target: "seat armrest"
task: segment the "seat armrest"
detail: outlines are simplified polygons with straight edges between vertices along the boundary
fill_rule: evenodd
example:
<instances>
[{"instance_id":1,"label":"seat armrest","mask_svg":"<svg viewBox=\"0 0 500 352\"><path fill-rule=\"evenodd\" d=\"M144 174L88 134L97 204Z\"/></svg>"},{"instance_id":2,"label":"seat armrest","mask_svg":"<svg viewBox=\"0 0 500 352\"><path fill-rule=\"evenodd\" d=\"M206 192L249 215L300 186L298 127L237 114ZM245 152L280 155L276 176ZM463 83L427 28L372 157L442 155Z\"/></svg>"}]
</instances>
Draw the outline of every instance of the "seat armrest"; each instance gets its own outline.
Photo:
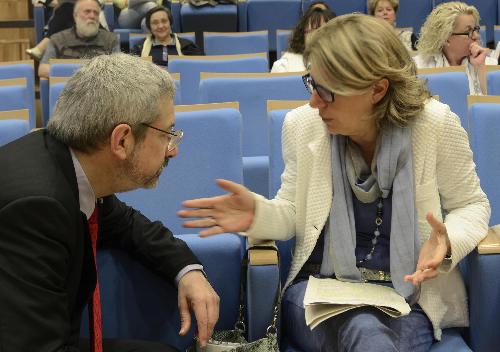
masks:
<instances>
[{"instance_id":1,"label":"seat armrest","mask_svg":"<svg viewBox=\"0 0 500 352\"><path fill-rule=\"evenodd\" d=\"M279 287L279 277L278 254L274 241L267 241L265 242L254 242L248 246L249 264L247 275L247 306L248 328L248 338L250 342L265 336L267 329L271 323L274 306L275 294Z\"/></svg>"},{"instance_id":2,"label":"seat armrest","mask_svg":"<svg viewBox=\"0 0 500 352\"><path fill-rule=\"evenodd\" d=\"M498 274L500 266L500 247L499 232L500 228L497 226L490 229L488 235L478 246L477 250L470 253L465 262L467 275L468 276L470 327L470 346L473 351L478 352L483 352L496 350L500 344L500 334L491 326L496 326L500 312L500 306L498 303L498 297L500 293L500 275Z\"/></svg>"}]
</instances>

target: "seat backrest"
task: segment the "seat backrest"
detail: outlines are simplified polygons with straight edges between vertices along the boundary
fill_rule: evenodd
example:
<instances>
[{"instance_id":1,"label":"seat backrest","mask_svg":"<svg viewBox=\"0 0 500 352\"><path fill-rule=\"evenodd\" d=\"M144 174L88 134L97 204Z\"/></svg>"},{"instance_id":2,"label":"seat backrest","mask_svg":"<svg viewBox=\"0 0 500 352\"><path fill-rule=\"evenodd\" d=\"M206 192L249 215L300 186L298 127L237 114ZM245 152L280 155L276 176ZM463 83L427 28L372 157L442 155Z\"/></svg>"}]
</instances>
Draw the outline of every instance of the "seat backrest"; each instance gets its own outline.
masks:
<instances>
[{"instance_id":1,"label":"seat backrest","mask_svg":"<svg viewBox=\"0 0 500 352\"><path fill-rule=\"evenodd\" d=\"M179 148L179 155L172 159L160 178L158 185L155 189L146 190L142 189L118 194L119 198L139 210L152 220L160 220L176 235L194 232L182 227L183 220L178 218L176 213L181 207L182 201L193 198L208 197L220 194L221 190L214 181L219 178L228 179L242 184L241 122L241 118L237 104L232 104L219 104L200 106L176 106L176 128L184 130L184 136Z\"/></svg>"},{"instance_id":2,"label":"seat backrest","mask_svg":"<svg viewBox=\"0 0 500 352\"><path fill-rule=\"evenodd\" d=\"M432 11L433 5L433 0L421 0L417 1L411 0L399 0L399 8L397 14L397 23L398 27L413 27L413 32L416 36L420 31L421 27L428 15Z\"/></svg>"},{"instance_id":3,"label":"seat backrest","mask_svg":"<svg viewBox=\"0 0 500 352\"><path fill-rule=\"evenodd\" d=\"M4 145L27 134L30 131L29 120L30 117L28 109L20 109L22 110L0 111L0 146Z\"/></svg>"},{"instance_id":4,"label":"seat backrest","mask_svg":"<svg viewBox=\"0 0 500 352\"><path fill-rule=\"evenodd\" d=\"M300 73L285 73L273 74L267 73L235 74L202 73L202 78L200 82L200 98L202 102L207 103L230 101L236 101L240 103L240 109L243 120L243 156L256 156L269 155L269 147L267 110L266 106L267 100L277 100L308 99L310 95L304 87Z\"/></svg>"},{"instance_id":5,"label":"seat backrest","mask_svg":"<svg viewBox=\"0 0 500 352\"><path fill-rule=\"evenodd\" d=\"M420 69L418 71L418 76L423 79L427 79L427 84L431 94L439 96L439 100L444 103L449 105L452 111L458 115L461 121L462 127L467 128L467 97L469 94L469 86L468 79L463 66L451 66L449 67L438 68Z\"/></svg>"},{"instance_id":6,"label":"seat backrest","mask_svg":"<svg viewBox=\"0 0 500 352\"><path fill-rule=\"evenodd\" d=\"M225 55L219 56L169 56L169 72L177 72L181 74L181 88L182 104L195 104L200 102L199 97L199 90L200 72L268 72L269 68L268 64L267 53L262 53L258 54Z\"/></svg>"},{"instance_id":7,"label":"seat backrest","mask_svg":"<svg viewBox=\"0 0 500 352\"><path fill-rule=\"evenodd\" d=\"M276 51L277 59L281 58L282 53L287 50L290 37L292 33L292 30L284 30L278 29L276 32Z\"/></svg>"},{"instance_id":8,"label":"seat backrest","mask_svg":"<svg viewBox=\"0 0 500 352\"><path fill-rule=\"evenodd\" d=\"M30 117L29 122L30 128L36 127L35 95L35 87L34 64L33 60L22 60L22 61L0 62L0 80L9 79L22 78L26 78L27 92L26 101L28 105L26 107L28 108Z\"/></svg>"},{"instance_id":9,"label":"seat backrest","mask_svg":"<svg viewBox=\"0 0 500 352\"><path fill-rule=\"evenodd\" d=\"M121 28L116 28L112 31L117 34L120 40L120 45L122 49L129 43L129 38L130 34L135 33L143 33L143 29L137 29L127 28L129 29Z\"/></svg>"},{"instance_id":10,"label":"seat backrest","mask_svg":"<svg viewBox=\"0 0 500 352\"><path fill-rule=\"evenodd\" d=\"M354 12L367 13L367 0L351 0L347 1L329 0L324 0L330 8L335 12L337 16ZM302 0L302 11L304 12L308 9L311 4L315 2L315 0ZM399 17L399 11L398 14Z\"/></svg>"},{"instance_id":11,"label":"seat backrest","mask_svg":"<svg viewBox=\"0 0 500 352\"><path fill-rule=\"evenodd\" d=\"M49 73L49 77L53 76L58 77L69 77L73 75L80 67L88 61L84 59L51 59L49 62L50 66Z\"/></svg>"},{"instance_id":12,"label":"seat backrest","mask_svg":"<svg viewBox=\"0 0 500 352\"><path fill-rule=\"evenodd\" d=\"M264 1L260 0L248 0L246 9L247 13L247 30L252 31L269 30L269 47L271 51L276 50L276 29L291 29L295 27L301 15L301 0L288 0L285 2L282 0L268 0Z\"/></svg>"},{"instance_id":13,"label":"seat backrest","mask_svg":"<svg viewBox=\"0 0 500 352\"><path fill-rule=\"evenodd\" d=\"M288 101L276 100L269 100L267 103L267 107L269 126L269 183L269 195L271 199L275 196L281 185L281 175L284 170L284 162L282 156L282 127L286 114L293 109L308 103L307 100L293 100Z\"/></svg>"},{"instance_id":14,"label":"seat backrest","mask_svg":"<svg viewBox=\"0 0 500 352\"><path fill-rule=\"evenodd\" d=\"M30 112L32 107L31 103L32 93L27 85L27 78L13 78L11 79L0 79L0 111L13 110L28 109ZM32 123L31 112L30 113L30 121L29 125L35 127Z\"/></svg>"},{"instance_id":15,"label":"seat backrest","mask_svg":"<svg viewBox=\"0 0 500 352\"><path fill-rule=\"evenodd\" d=\"M204 50L206 55L229 55L233 54L266 53L269 51L269 44L268 33L267 29L262 31L246 32L203 32L204 44Z\"/></svg>"},{"instance_id":16,"label":"seat backrest","mask_svg":"<svg viewBox=\"0 0 500 352\"><path fill-rule=\"evenodd\" d=\"M49 90L49 119L52 115L58 99L61 93L64 88L66 83L69 78L70 77L51 77L50 79Z\"/></svg>"},{"instance_id":17,"label":"seat backrest","mask_svg":"<svg viewBox=\"0 0 500 352\"><path fill-rule=\"evenodd\" d=\"M499 136L500 126L500 97L484 96L469 97L469 133L472 151L478 175L479 176L482 188L487 195L490 202L492 212L491 215L490 225L500 224L500 188L498 185L498 175L500 175L500 140Z\"/></svg>"},{"instance_id":18,"label":"seat backrest","mask_svg":"<svg viewBox=\"0 0 500 352\"><path fill-rule=\"evenodd\" d=\"M487 75L487 82L488 94L491 95L500 95L500 70L498 70L498 66L486 66L488 70Z\"/></svg>"}]
</instances>

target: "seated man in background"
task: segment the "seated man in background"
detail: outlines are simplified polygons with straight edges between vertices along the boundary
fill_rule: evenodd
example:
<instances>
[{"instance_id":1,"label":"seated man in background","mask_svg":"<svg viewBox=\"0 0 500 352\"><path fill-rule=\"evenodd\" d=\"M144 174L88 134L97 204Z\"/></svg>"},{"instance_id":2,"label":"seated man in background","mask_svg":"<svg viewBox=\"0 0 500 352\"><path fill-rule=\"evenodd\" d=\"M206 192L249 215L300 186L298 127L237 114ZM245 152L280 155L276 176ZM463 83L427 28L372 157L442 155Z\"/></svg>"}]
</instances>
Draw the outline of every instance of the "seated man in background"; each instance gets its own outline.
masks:
<instances>
[{"instance_id":1,"label":"seated man in background","mask_svg":"<svg viewBox=\"0 0 500 352\"><path fill-rule=\"evenodd\" d=\"M85 65L67 82L46 129L37 131L0 148L0 164L5 170L0 176L0 343L2 351L74 352L89 351L89 340L79 339L80 323L85 305L89 303L90 341L92 352L172 352L174 348L154 342L112 340L102 339L99 285L95 264L96 247L122 248L178 288L178 302L170 302L179 307L181 322L180 335L185 335L191 327L190 309L196 316L198 336L202 345L206 343L218 318L219 298L205 277L202 266L184 241L176 238L159 222L152 222L140 213L117 199L114 193L140 188L151 188L155 186L163 169L171 158L177 155L182 132L174 130L175 118L173 101L175 86L167 72L154 64L126 54L100 55Z\"/></svg>"},{"instance_id":2,"label":"seated man in background","mask_svg":"<svg viewBox=\"0 0 500 352\"><path fill-rule=\"evenodd\" d=\"M48 77L49 73L49 60L53 58L70 59L76 59L91 58L99 55L120 52L120 43L118 38L115 34L103 29L99 28L99 17L101 9L98 0L77 0L75 5L73 14L75 22L75 26L57 33L50 37L50 41L45 51L39 66L38 73L40 77Z\"/></svg>"}]
</instances>

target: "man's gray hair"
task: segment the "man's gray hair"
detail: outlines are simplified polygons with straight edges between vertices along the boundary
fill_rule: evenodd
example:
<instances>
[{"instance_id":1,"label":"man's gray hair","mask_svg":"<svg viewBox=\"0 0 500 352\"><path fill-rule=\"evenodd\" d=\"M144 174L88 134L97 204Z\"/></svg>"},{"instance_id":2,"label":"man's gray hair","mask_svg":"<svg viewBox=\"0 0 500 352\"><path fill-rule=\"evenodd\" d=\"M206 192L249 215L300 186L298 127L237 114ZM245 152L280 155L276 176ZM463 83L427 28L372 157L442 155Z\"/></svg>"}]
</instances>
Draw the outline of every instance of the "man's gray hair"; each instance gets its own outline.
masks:
<instances>
[{"instance_id":1,"label":"man's gray hair","mask_svg":"<svg viewBox=\"0 0 500 352\"><path fill-rule=\"evenodd\" d=\"M83 151L89 151L97 149L108 139L115 126L121 123L125 123L131 126L134 134L140 141L143 137L145 129L142 123L151 124L159 118L159 107L161 99L168 99L173 100L175 93L175 86L167 71L152 63L143 59L125 54L120 53L109 55L104 55L93 58L75 73L66 84L57 102L52 116L47 126L48 131L55 137L72 148Z\"/></svg>"}]
</instances>

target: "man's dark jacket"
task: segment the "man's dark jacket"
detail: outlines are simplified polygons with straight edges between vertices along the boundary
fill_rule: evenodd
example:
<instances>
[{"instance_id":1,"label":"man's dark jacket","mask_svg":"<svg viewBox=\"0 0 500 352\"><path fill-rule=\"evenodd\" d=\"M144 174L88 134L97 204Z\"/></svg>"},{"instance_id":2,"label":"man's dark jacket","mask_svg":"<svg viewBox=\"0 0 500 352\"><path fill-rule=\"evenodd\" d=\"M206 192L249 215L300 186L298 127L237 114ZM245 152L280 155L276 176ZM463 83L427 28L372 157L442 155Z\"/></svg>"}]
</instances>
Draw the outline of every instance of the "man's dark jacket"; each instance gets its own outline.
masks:
<instances>
[{"instance_id":1,"label":"man's dark jacket","mask_svg":"<svg viewBox=\"0 0 500 352\"><path fill-rule=\"evenodd\" d=\"M30 134L1 148L0 155L0 352L16 352L77 351L82 310L90 298L96 283L96 276L86 217L80 210L76 177L69 149L50 135L45 129ZM147 266L173 283L178 272L187 265L200 263L183 241L177 239L159 222L151 222L141 214L118 200L112 195L104 198L99 207L99 238L98 247L115 247L122 248L138 258Z\"/></svg>"}]
</instances>

